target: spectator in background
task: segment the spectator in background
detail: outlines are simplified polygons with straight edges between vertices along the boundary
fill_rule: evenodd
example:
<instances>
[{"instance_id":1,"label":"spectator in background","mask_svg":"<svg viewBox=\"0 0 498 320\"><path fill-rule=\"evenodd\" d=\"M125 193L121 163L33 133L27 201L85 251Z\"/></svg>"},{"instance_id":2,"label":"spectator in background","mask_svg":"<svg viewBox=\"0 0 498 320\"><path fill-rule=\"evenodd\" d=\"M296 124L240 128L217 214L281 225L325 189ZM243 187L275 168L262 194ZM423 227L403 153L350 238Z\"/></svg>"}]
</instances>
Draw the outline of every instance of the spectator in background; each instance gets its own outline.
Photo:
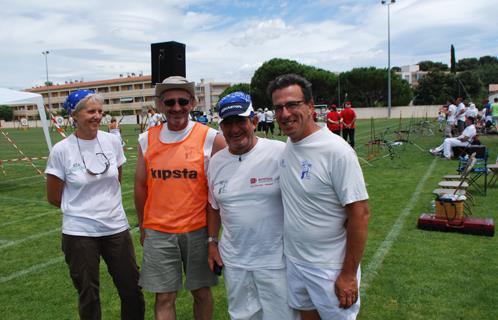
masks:
<instances>
[{"instance_id":1,"label":"spectator in background","mask_svg":"<svg viewBox=\"0 0 498 320\"><path fill-rule=\"evenodd\" d=\"M265 130L265 115L262 108L258 108L257 112L258 122L257 127L257 131L262 132L266 131Z\"/></svg>"},{"instance_id":2,"label":"spectator in background","mask_svg":"<svg viewBox=\"0 0 498 320\"><path fill-rule=\"evenodd\" d=\"M269 108L265 108L265 113L264 111L265 117L265 137L268 138L269 134L270 132L273 139L274 131L274 115L273 111L268 109Z\"/></svg>"},{"instance_id":3,"label":"spectator in background","mask_svg":"<svg viewBox=\"0 0 498 320\"><path fill-rule=\"evenodd\" d=\"M492 118L493 121L495 125L495 129L498 130L498 97L496 97L495 96L494 101L490 106L490 111Z\"/></svg>"},{"instance_id":4,"label":"spectator in background","mask_svg":"<svg viewBox=\"0 0 498 320\"><path fill-rule=\"evenodd\" d=\"M465 118L470 117L477 119L478 114L479 112L476 106L472 101L471 103L470 101L469 106L466 110L464 114Z\"/></svg>"},{"instance_id":5,"label":"spectator in background","mask_svg":"<svg viewBox=\"0 0 498 320\"><path fill-rule=\"evenodd\" d=\"M157 113L152 107L148 109L147 121L145 130L147 131L149 129L155 126L157 126L161 124L163 119L162 120L162 115L161 113Z\"/></svg>"},{"instance_id":6,"label":"spectator in background","mask_svg":"<svg viewBox=\"0 0 498 320\"><path fill-rule=\"evenodd\" d=\"M443 155L446 159L450 160L453 156L452 148L456 146L461 146L465 147L471 144L476 136L476 128L474 124L475 119L471 117L466 117L466 127L461 135L455 138L445 138L442 144L435 148L428 150L432 155L437 156Z\"/></svg>"},{"instance_id":7,"label":"spectator in background","mask_svg":"<svg viewBox=\"0 0 498 320\"><path fill-rule=\"evenodd\" d=\"M452 137L454 128L455 128L456 116L457 107L454 102L455 102L452 98L448 98L448 109L446 119L445 136L448 137Z\"/></svg>"},{"instance_id":8,"label":"spectator in background","mask_svg":"<svg viewBox=\"0 0 498 320\"><path fill-rule=\"evenodd\" d=\"M108 126L109 133L110 133L118 137L121 142L122 146L126 145L122 138L121 133L121 129L119 125L119 123L116 118L112 117Z\"/></svg>"},{"instance_id":9,"label":"spectator in background","mask_svg":"<svg viewBox=\"0 0 498 320\"><path fill-rule=\"evenodd\" d=\"M457 108L456 111L456 119L455 119L457 131L458 131L458 135L462 133L465 127L465 115L466 107L462 97L458 97L456 101Z\"/></svg>"},{"instance_id":10,"label":"spectator in background","mask_svg":"<svg viewBox=\"0 0 498 320\"><path fill-rule=\"evenodd\" d=\"M331 104L329 108L330 111L328 112L326 117L327 121L327 126L330 131L337 135L341 136L341 118L340 114L337 110L337 106L335 104Z\"/></svg>"},{"instance_id":11,"label":"spectator in background","mask_svg":"<svg viewBox=\"0 0 498 320\"><path fill-rule=\"evenodd\" d=\"M348 141L348 142L353 149L355 145L355 128L356 114L352 106L350 101L346 101L343 109L340 114L342 121L342 133L344 140Z\"/></svg>"},{"instance_id":12,"label":"spectator in background","mask_svg":"<svg viewBox=\"0 0 498 320\"><path fill-rule=\"evenodd\" d=\"M201 123L205 125L207 125L208 121L208 120L205 114L203 113L205 112L201 112L200 116L196 119L196 121Z\"/></svg>"}]
</instances>

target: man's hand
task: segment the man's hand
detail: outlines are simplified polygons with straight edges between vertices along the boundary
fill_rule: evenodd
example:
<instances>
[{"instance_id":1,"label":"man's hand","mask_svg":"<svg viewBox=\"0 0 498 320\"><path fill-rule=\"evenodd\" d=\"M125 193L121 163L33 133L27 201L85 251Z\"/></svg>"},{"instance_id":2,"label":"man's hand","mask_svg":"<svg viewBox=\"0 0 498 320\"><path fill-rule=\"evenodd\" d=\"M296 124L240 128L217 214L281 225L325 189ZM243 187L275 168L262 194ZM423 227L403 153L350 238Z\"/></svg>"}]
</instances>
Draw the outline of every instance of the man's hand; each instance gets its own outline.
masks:
<instances>
[{"instance_id":1,"label":"man's hand","mask_svg":"<svg viewBox=\"0 0 498 320\"><path fill-rule=\"evenodd\" d=\"M211 241L208 245L208 264L211 271L214 272L214 265L215 263L219 265L220 267L223 266L223 262L221 257L219 253L218 246L216 243L212 242Z\"/></svg>"},{"instance_id":2,"label":"man's hand","mask_svg":"<svg viewBox=\"0 0 498 320\"><path fill-rule=\"evenodd\" d=\"M358 285L356 275L351 275L341 272L337 278L335 282L335 293L338 298L340 307L346 309L352 306L358 299L359 294L358 289Z\"/></svg>"}]
</instances>

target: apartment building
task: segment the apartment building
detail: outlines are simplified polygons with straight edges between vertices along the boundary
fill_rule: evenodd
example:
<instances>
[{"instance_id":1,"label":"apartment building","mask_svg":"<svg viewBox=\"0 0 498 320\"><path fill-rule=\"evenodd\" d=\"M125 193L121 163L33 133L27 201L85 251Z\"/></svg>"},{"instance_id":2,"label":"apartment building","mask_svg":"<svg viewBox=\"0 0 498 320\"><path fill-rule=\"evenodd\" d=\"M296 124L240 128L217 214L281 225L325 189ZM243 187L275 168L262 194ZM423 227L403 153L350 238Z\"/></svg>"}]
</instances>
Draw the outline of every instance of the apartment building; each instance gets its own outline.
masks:
<instances>
[{"instance_id":1,"label":"apartment building","mask_svg":"<svg viewBox=\"0 0 498 320\"><path fill-rule=\"evenodd\" d=\"M419 81L429 72L425 71L420 71L419 65L409 65L405 66L401 66L401 71L396 73L400 75L402 79L407 81L410 85L411 87L415 87L418 86Z\"/></svg>"},{"instance_id":2,"label":"apartment building","mask_svg":"<svg viewBox=\"0 0 498 320\"><path fill-rule=\"evenodd\" d=\"M72 81L61 84L56 84L49 86L39 86L24 90L30 92L38 93L43 96L45 106L54 113L60 112L63 108L63 104L67 96L72 92L79 89L90 89L102 95L104 99L104 111L108 112L130 114L141 114L148 109L146 108L155 106L154 88L151 83L151 76L130 74L113 79L94 81ZM202 79L201 82L196 84L196 93L198 101L196 109L207 113L209 109L216 104L222 91L229 87L231 83L223 82L206 81ZM18 118L22 117L37 118L38 114L35 106L26 105L14 108L14 116Z\"/></svg>"}]
</instances>

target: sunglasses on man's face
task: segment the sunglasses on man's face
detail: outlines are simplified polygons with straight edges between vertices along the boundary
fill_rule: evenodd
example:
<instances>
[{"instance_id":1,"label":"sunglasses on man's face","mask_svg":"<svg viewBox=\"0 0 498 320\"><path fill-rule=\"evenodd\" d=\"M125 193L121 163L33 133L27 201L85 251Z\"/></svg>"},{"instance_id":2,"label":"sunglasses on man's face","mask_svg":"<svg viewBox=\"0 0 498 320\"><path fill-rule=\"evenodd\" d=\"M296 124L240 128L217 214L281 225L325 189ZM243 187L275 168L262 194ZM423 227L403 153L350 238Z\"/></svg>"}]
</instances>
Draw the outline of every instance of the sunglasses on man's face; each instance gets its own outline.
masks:
<instances>
[{"instance_id":1,"label":"sunglasses on man's face","mask_svg":"<svg viewBox=\"0 0 498 320\"><path fill-rule=\"evenodd\" d=\"M188 99L183 98L180 98L176 99L169 99L163 100L163 104L166 106L171 107L175 106L176 103L183 107L188 105L190 102L190 100Z\"/></svg>"}]
</instances>

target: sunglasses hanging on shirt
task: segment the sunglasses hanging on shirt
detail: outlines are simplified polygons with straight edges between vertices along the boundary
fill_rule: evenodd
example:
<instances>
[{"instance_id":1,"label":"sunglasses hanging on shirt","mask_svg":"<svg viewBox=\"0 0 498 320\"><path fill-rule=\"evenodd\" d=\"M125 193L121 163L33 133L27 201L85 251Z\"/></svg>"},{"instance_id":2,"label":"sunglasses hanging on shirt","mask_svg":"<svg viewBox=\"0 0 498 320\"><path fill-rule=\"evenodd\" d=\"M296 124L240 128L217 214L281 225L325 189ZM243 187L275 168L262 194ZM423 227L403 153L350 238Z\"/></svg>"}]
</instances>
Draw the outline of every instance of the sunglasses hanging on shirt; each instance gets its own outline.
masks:
<instances>
[{"instance_id":1,"label":"sunglasses hanging on shirt","mask_svg":"<svg viewBox=\"0 0 498 320\"><path fill-rule=\"evenodd\" d=\"M79 139L76 134L75 134L77 141L78 148L82 161L87 173L91 175L95 176L103 174L107 172L110 166L110 162L103 151L102 147L99 140L98 141L98 137L96 138L101 151L101 152L95 154L95 160L90 164L98 163L104 169L98 170L93 170L88 166L87 165L84 157L81 151L80 145L79 143Z\"/></svg>"}]
</instances>

